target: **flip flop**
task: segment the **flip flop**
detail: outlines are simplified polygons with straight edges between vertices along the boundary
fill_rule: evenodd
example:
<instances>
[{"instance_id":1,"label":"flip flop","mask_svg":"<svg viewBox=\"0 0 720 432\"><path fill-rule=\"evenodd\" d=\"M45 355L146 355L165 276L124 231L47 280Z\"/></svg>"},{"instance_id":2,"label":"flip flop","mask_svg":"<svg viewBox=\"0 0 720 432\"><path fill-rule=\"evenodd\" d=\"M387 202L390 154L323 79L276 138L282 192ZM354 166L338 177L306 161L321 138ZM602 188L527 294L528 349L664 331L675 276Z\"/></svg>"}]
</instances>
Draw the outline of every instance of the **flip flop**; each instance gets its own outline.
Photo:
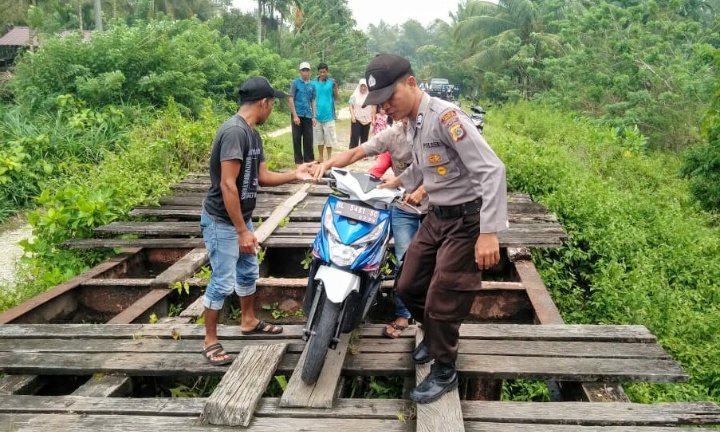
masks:
<instances>
[{"instance_id":1,"label":"flip flop","mask_svg":"<svg viewBox=\"0 0 720 432\"><path fill-rule=\"evenodd\" d=\"M209 346L203 350L203 355L205 358L211 365L218 366L226 365L232 363L233 361L232 357L227 353L219 342L218 342ZM219 359L213 360L213 358L220 357L224 356L228 357L225 359Z\"/></svg>"},{"instance_id":2,"label":"flip flop","mask_svg":"<svg viewBox=\"0 0 720 432\"><path fill-rule=\"evenodd\" d=\"M283 327L266 323L261 319L253 330L247 331L241 330L242 335L263 334L274 335L279 334L283 332Z\"/></svg>"},{"instance_id":3,"label":"flip flop","mask_svg":"<svg viewBox=\"0 0 720 432\"><path fill-rule=\"evenodd\" d=\"M399 337L402 333L404 330L408 328L408 326L404 325L397 324L396 322L390 322L392 323L387 324L395 330L399 331L400 333L396 335L393 331L392 333L388 331L388 326L386 326L383 330L383 335L389 338L395 339Z\"/></svg>"}]
</instances>

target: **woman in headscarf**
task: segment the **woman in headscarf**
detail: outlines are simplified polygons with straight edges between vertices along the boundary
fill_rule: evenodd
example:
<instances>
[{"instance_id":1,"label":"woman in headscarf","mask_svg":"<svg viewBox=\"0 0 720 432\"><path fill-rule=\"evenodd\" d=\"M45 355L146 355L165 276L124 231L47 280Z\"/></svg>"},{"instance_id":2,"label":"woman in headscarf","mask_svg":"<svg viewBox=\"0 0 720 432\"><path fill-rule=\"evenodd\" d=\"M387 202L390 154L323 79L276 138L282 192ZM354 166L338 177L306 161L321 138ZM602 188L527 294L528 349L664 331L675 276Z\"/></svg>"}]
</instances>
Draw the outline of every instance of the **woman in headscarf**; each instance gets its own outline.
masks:
<instances>
[{"instance_id":1,"label":"woman in headscarf","mask_svg":"<svg viewBox=\"0 0 720 432\"><path fill-rule=\"evenodd\" d=\"M363 77L359 82L350 99L351 129L351 134L349 148L351 149L368 140L369 132L374 121L375 115L375 106L371 105L363 108L363 104L368 94L368 87L365 79Z\"/></svg>"}]
</instances>

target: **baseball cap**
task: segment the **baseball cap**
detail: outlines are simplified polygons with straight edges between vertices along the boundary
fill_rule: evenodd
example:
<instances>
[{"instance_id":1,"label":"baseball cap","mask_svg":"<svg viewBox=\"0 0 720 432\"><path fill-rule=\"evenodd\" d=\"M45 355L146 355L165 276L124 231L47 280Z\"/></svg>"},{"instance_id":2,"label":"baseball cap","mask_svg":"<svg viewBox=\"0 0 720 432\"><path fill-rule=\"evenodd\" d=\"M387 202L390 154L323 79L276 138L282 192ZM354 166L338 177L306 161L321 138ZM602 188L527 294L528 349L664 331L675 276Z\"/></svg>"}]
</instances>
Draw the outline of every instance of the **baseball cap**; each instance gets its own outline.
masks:
<instances>
[{"instance_id":1,"label":"baseball cap","mask_svg":"<svg viewBox=\"0 0 720 432\"><path fill-rule=\"evenodd\" d=\"M310 69L311 68L309 62L301 62L299 66L299 70L308 69Z\"/></svg>"},{"instance_id":2,"label":"baseball cap","mask_svg":"<svg viewBox=\"0 0 720 432\"><path fill-rule=\"evenodd\" d=\"M398 79L411 72L411 65L406 59L398 55L390 54L377 54L368 65L366 69L365 76L368 86L369 93L365 100L363 107L370 105L376 105L384 103L392 94Z\"/></svg>"},{"instance_id":3,"label":"baseball cap","mask_svg":"<svg viewBox=\"0 0 720 432\"><path fill-rule=\"evenodd\" d=\"M287 97L288 95L281 91L274 89L265 77L255 76L256 77L251 77L244 81L240 86L238 94L241 102L246 102L259 100L270 97L279 98Z\"/></svg>"}]
</instances>

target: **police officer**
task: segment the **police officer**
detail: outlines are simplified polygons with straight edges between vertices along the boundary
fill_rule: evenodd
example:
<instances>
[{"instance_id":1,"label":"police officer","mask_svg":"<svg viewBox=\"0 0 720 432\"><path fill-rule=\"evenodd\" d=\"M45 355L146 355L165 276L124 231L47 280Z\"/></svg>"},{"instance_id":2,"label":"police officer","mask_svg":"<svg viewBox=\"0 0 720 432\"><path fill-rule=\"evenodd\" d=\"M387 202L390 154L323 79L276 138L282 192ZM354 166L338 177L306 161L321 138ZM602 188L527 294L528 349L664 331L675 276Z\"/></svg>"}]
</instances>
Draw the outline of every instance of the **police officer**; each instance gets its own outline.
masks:
<instances>
[{"instance_id":1,"label":"police officer","mask_svg":"<svg viewBox=\"0 0 720 432\"><path fill-rule=\"evenodd\" d=\"M403 267L396 281L396 290L414 317L423 323L425 338L412 354L415 364L422 364L434 360L430 373L409 395L416 403L427 403L437 400L445 393L458 387L456 364L460 324L468 316L476 293L481 287L481 271L498 263L500 257L497 233L507 228L507 200L505 167L472 123L469 117L452 104L424 93L418 87L410 63L402 57L390 54L379 54L368 64L365 74L369 89L365 104L380 104L393 119L412 118L406 137L415 161L402 175L383 186L390 187L403 186L412 190L423 184L429 196L430 207L428 214L406 253Z\"/></svg>"}]
</instances>

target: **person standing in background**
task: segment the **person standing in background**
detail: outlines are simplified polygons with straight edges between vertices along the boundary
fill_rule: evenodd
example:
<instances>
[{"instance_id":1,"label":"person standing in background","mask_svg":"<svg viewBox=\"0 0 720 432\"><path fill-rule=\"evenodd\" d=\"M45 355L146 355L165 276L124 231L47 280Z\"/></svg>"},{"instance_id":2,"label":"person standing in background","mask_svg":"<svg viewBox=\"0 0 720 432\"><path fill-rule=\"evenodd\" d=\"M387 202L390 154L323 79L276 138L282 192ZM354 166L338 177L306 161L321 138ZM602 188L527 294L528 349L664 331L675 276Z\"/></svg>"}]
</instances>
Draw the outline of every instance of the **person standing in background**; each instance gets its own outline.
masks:
<instances>
[{"instance_id":1,"label":"person standing in background","mask_svg":"<svg viewBox=\"0 0 720 432\"><path fill-rule=\"evenodd\" d=\"M375 106L363 106L368 93L368 88L365 78L359 80L358 84L350 99L351 129L351 134L349 146L350 149L354 148L368 140L370 129L374 122L375 110Z\"/></svg>"},{"instance_id":2,"label":"person standing in background","mask_svg":"<svg viewBox=\"0 0 720 432\"><path fill-rule=\"evenodd\" d=\"M292 117L292 130L294 157L296 165L314 161L313 136L313 128L316 122L316 90L314 84L309 80L310 70L310 65L307 61L299 64L300 77L294 79L291 83L289 101L289 105Z\"/></svg>"},{"instance_id":3,"label":"person standing in background","mask_svg":"<svg viewBox=\"0 0 720 432\"><path fill-rule=\"evenodd\" d=\"M325 62L318 65L318 78L313 83L316 90L316 123L314 127L314 140L318 147L318 161L323 163L323 149L327 148L327 158L330 159L332 154L332 149L337 143L335 123L335 102L338 97L338 89L336 81L328 76L328 66Z\"/></svg>"}]
</instances>

